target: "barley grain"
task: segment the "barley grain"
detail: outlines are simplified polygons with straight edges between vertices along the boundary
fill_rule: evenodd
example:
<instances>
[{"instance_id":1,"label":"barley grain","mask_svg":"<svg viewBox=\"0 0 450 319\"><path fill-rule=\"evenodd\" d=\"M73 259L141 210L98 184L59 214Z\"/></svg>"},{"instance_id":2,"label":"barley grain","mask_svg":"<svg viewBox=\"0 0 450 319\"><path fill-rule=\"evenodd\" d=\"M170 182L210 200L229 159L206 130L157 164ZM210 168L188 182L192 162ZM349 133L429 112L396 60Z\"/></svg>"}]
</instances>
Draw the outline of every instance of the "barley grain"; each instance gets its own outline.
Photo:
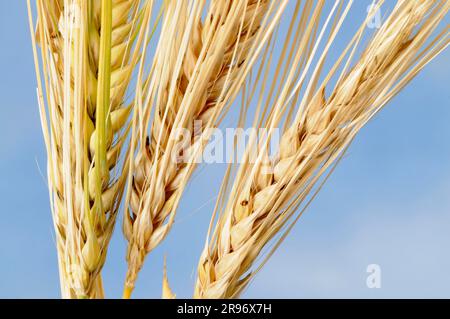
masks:
<instances>
[{"instance_id":1,"label":"barley grain","mask_svg":"<svg viewBox=\"0 0 450 319\"><path fill-rule=\"evenodd\" d=\"M320 189L319 179L338 162L340 157L362 126L410 81L426 64L449 44L448 26L433 39L432 34L449 10L450 2L428 0L424 1L399 1L392 13L372 39L359 59L349 71L345 71L348 63L340 59L325 77L323 83L316 88L326 51L319 53L316 68L309 82L295 117L282 136L280 149L275 160L265 161L266 144L262 144L262 152L254 165L245 160L230 186L231 190L210 239L206 244L199 263L197 281L194 296L198 298L234 298L240 295L254 275L264 264L292 228L302 212L295 214L301 206L304 210L314 196L313 187L318 183ZM300 77L288 76L273 105L272 112L264 123L269 128L274 129L289 111L288 105L299 93L311 57L315 52L297 50L297 57L293 67ZM325 92L338 65L344 66L344 71L328 97ZM264 252L264 247L278 235L273 248ZM358 43L360 34L356 34L356 41L347 48L353 53L352 45ZM274 168L267 174L261 173L265 167ZM302 32L304 40L314 33ZM218 202L218 208L225 199L223 193ZM341 25L338 21L334 26L336 32ZM257 264L257 259L261 254L265 257ZM299 63L305 57L306 64ZM309 21L311 26L318 22ZM328 41L333 42L332 34ZM343 19L348 11L344 10Z\"/></svg>"},{"instance_id":2,"label":"barley grain","mask_svg":"<svg viewBox=\"0 0 450 319\"><path fill-rule=\"evenodd\" d=\"M125 105L125 95L133 68L137 65L142 39L140 29L147 26L150 15L151 1L142 6L139 0L112 0L92 1L70 0L36 0L36 6L38 19L36 39L41 49L41 64L38 58L36 42L33 38L38 84L38 90L42 124L48 157L48 175L50 198L56 234L62 293L64 298L96 298L103 297L100 272L105 261L107 248L114 226L125 178L115 175L126 129L126 124L130 108ZM31 27L31 4L28 0ZM45 85L43 89L41 80Z\"/></svg>"},{"instance_id":3,"label":"barley grain","mask_svg":"<svg viewBox=\"0 0 450 319\"><path fill-rule=\"evenodd\" d=\"M134 162L131 168L129 193L123 227L125 236L129 242L127 256L128 268L123 297L128 298L133 290L138 273L143 265L146 255L162 241L171 228L175 215L176 207L190 175L195 166L194 159L207 138L196 131L194 127L194 121L202 121L200 131L218 124L218 117L225 112L232 98L236 95L245 76L263 44L269 37L287 1L273 2L266 0L234 1L221 1L213 0L204 23L201 19L201 13L204 5L199 2L191 1L184 3L169 1L161 33L162 42L157 49L153 66L155 86L149 88L148 100L138 112L137 142ZM188 135L185 154L190 154L186 163L177 163L173 158L177 129L184 128ZM155 105L154 118L150 120L150 109ZM147 132L149 125L151 133L147 139ZM273 14L273 20L267 20Z\"/></svg>"}]
</instances>

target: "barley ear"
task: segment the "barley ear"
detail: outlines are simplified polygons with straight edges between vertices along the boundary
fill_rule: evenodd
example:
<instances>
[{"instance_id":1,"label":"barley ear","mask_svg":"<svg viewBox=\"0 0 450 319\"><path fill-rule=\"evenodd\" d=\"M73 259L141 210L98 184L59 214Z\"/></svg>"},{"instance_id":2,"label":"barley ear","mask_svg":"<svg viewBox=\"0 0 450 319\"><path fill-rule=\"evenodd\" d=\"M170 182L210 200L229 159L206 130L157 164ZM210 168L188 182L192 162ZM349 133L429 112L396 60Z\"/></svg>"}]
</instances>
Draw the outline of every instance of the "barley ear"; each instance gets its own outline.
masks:
<instances>
[{"instance_id":1,"label":"barley ear","mask_svg":"<svg viewBox=\"0 0 450 319\"><path fill-rule=\"evenodd\" d=\"M138 0L110 0L92 1L70 0L36 0L37 32L34 34L31 1L27 0L38 84L38 99L44 138L47 152L50 201L56 235L62 294L64 298L103 298L100 273L106 258L107 249L113 230L126 178L120 174L120 154L126 138L130 107L126 105L126 94L133 70L138 63L143 41L142 30L148 25L151 14L151 0L142 3Z\"/></svg>"},{"instance_id":2,"label":"barley ear","mask_svg":"<svg viewBox=\"0 0 450 319\"><path fill-rule=\"evenodd\" d=\"M136 101L135 126L131 146L130 170L125 208L123 230L128 243L127 258L128 268L124 286L124 297L129 297L147 255L161 243L171 229L180 199L210 133L203 133L219 124L242 86L246 76L273 32L288 1L250 0L246 1L212 0L206 15L202 19L206 2L188 1L167 1L160 36L152 67L152 78L146 83L153 83L142 90L143 98ZM178 133L185 132L185 137L180 143Z\"/></svg>"},{"instance_id":3,"label":"barley ear","mask_svg":"<svg viewBox=\"0 0 450 319\"><path fill-rule=\"evenodd\" d=\"M292 33L292 45L287 40L283 49L290 62L275 71L284 79L279 90L275 91L273 99L259 106L257 112L262 118L255 118L255 123L260 123L271 132L281 126L283 119L289 119L281 136L280 150L273 157L269 166L265 160L268 142L252 139L235 176L226 176L214 215L219 217L209 233L208 239L200 258L194 298L237 298L286 237L319 191L361 128L376 114L436 56L450 45L448 25L441 30L437 30L450 10L450 2L438 0L421 1L398 1L393 10L356 60L355 53L361 45L366 26L365 21L334 64L326 74L324 65L330 49L351 8L351 2L340 8L337 3L323 19L319 19L324 8L319 4L306 3L302 14L297 16L294 12L292 26L297 19L308 23L299 23L296 33ZM249 160L249 152L255 144L261 150L255 163ZM259 176L266 166L274 168L268 179ZM319 44L323 41L324 50L319 50ZM286 59L283 53L279 60ZM281 80L274 78L274 84ZM331 81L334 75L338 79ZM265 72L269 74L270 67Z\"/></svg>"}]
</instances>

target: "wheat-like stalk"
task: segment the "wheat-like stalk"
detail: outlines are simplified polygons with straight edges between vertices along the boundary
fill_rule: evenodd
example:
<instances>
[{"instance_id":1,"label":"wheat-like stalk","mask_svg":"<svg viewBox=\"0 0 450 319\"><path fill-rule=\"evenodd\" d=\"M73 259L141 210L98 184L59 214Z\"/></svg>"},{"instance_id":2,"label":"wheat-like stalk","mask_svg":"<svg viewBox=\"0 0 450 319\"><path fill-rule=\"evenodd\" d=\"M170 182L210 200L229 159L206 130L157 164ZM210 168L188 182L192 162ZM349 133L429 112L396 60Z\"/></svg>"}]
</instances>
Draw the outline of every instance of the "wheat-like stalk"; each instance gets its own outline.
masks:
<instances>
[{"instance_id":1,"label":"wheat-like stalk","mask_svg":"<svg viewBox=\"0 0 450 319\"><path fill-rule=\"evenodd\" d=\"M116 173L119 156L125 140L126 124L130 109L125 103L125 96L134 68L138 63L143 42L143 33L150 21L152 1L147 1L142 5L139 0L109 0L95 1L73 0L36 0L36 9L38 18L36 35L33 39L38 85L38 90L41 118L48 158L48 177L50 197L56 235L62 294L66 298L96 298L103 297L100 272L105 261L107 248L114 226L125 179ZM30 0L28 1L31 32L33 28ZM40 47L40 63L37 42Z\"/></svg>"},{"instance_id":2,"label":"wheat-like stalk","mask_svg":"<svg viewBox=\"0 0 450 319\"><path fill-rule=\"evenodd\" d=\"M373 37L356 63L349 67L364 30L364 24L341 57L324 77L323 82L319 85L325 59L351 3L343 11L338 0L333 8L336 15L323 51L319 52L314 44L308 47L308 43L319 43L323 36L326 24L331 21L332 11L316 39L314 30L318 23L323 2L319 1L314 9L304 10L299 25L300 36L294 36L297 46L292 45L293 59L291 69L286 71L282 88L278 91L270 113L262 111L259 122L271 131L277 127L284 118L288 124L281 138L280 147L275 159L267 159L267 141L254 142L262 150L253 164L250 160L250 146L243 163L230 185L231 191L226 199L223 191L217 205L221 213L210 239L207 243L200 259L195 294L195 298L231 298L238 297L254 275L271 255L292 228L304 209L320 187L326 172L330 172L359 130L431 60L449 45L449 25L433 39L432 35L450 8L450 1L432 0L418 1L400 0L390 15ZM328 97L325 90L330 88L332 77L341 66L342 72ZM270 251L262 250L277 235L278 239ZM291 112L303 91L303 95L296 114ZM308 70L312 73L310 80L301 92ZM265 258L255 267L257 259L264 251ZM317 58L317 63L312 71L312 58ZM306 21L311 11L309 23L305 25L302 21ZM222 200L226 202L221 209ZM225 183L230 179L228 174Z\"/></svg>"},{"instance_id":3,"label":"wheat-like stalk","mask_svg":"<svg viewBox=\"0 0 450 319\"><path fill-rule=\"evenodd\" d=\"M177 205L188 180L195 166L195 157L200 154L202 146L208 138L206 130L216 125L239 90L256 57L274 29L287 1L249 0L240 1L212 0L204 20L200 19L206 2L200 1L168 1L158 46L153 63L151 79L144 86L142 99L136 102L136 128L133 135L131 154L135 155L130 166L129 186L123 228L125 236L129 242L127 254L128 268L123 297L128 298L133 290L138 273L143 265L145 257L165 238L173 223ZM180 129L184 130L184 141L179 142ZM176 160L181 151L185 160Z\"/></svg>"}]
</instances>

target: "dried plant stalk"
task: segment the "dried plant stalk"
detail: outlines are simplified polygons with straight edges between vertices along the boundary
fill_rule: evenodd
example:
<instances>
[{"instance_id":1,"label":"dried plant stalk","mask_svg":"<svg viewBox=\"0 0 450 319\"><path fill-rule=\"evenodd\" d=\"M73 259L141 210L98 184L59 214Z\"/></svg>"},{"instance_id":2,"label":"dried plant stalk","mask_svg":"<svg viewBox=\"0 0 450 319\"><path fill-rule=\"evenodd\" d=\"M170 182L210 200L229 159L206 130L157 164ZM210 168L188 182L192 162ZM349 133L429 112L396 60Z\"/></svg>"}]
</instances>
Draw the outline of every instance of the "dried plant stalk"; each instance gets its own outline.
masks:
<instances>
[{"instance_id":1,"label":"dried plant stalk","mask_svg":"<svg viewBox=\"0 0 450 319\"><path fill-rule=\"evenodd\" d=\"M131 109L125 105L125 95L134 68L138 62L143 39L143 30L147 28L151 14L152 1L146 1L143 6L139 0L110 0L94 1L72 0L36 0L36 7L38 19L36 41L33 37L41 118L48 158L48 177L50 198L56 235L62 294L64 298L103 298L100 275L106 256L107 248L114 226L125 179L116 173L121 150L125 140L126 124ZM28 3L31 32L33 25L30 0ZM38 43L40 47L41 63L38 54Z\"/></svg>"},{"instance_id":2,"label":"dried plant stalk","mask_svg":"<svg viewBox=\"0 0 450 319\"><path fill-rule=\"evenodd\" d=\"M172 226L178 202L195 165L195 159L208 137L203 132L217 124L220 116L226 112L230 102L237 94L251 66L275 27L287 1L249 0L242 1L212 0L204 22L200 19L206 3L201 1L168 1L158 46L153 63L151 78L144 85L142 98L136 101L137 109L131 152L134 156L130 168L129 185L123 229L125 236L129 242L127 256L128 268L124 290L124 298L130 297L138 274L148 253L154 249L165 237ZM184 141L180 147L179 138L180 129L184 130ZM177 158L179 148L183 150L184 161Z\"/></svg>"},{"instance_id":3,"label":"dried plant stalk","mask_svg":"<svg viewBox=\"0 0 450 319\"><path fill-rule=\"evenodd\" d=\"M307 21L307 13L312 12L306 28L300 21L298 46L292 47L295 57L282 88L278 92L270 114L258 120L270 130L276 128L285 116L289 119L314 57L318 59L295 116L282 135L279 151L274 160L267 160L267 141L260 141L259 145L262 150L254 163L249 162L249 152L231 184L231 191L222 210L220 203L225 200L223 191L217 205L221 212L213 232L200 258L195 294L195 298L233 298L238 297L254 275L264 264L295 224L306 206L320 188L321 177L336 164L359 130L431 60L449 45L449 25L433 39L433 33L449 11L450 1L432 0L418 1L400 0L382 26L376 33L358 60L351 69L347 70L364 31L364 24L341 57L326 75L322 84L318 85L328 51L350 7L351 1L342 14L337 14L323 53L305 44L319 42L324 33L320 32L316 41L312 31L318 24L318 14L322 9L323 2L319 1L314 9L304 11L300 18ZM331 78L341 66L342 73L328 97L325 90L331 86ZM267 252L262 249L274 238L278 238L273 248ZM266 257L259 265L256 261L261 254ZM331 19L332 11L327 19L327 24Z\"/></svg>"}]
</instances>

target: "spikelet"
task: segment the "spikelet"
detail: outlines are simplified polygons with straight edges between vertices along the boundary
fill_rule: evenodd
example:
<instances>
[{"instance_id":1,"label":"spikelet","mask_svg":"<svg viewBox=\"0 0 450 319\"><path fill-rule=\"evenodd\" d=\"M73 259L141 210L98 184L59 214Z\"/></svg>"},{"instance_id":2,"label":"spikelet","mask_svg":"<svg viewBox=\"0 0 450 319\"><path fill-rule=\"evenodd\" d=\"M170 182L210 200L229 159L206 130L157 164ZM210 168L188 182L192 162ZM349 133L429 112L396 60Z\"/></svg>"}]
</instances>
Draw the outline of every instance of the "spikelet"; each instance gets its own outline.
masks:
<instances>
[{"instance_id":1,"label":"spikelet","mask_svg":"<svg viewBox=\"0 0 450 319\"><path fill-rule=\"evenodd\" d=\"M449 45L448 29L433 38L432 34L448 12L450 5L448 1L427 0L423 1L399 1L388 18L374 36L359 59L350 70L343 68L343 73L327 98L325 91L330 85L330 78L340 66L349 65L341 58L325 77L324 83L318 85L321 71L313 72L295 117L282 136L278 153L272 160L273 174L269 174L270 178L261 178L260 174L262 166L267 165L262 156L253 164L245 160L227 189L231 189L229 197L225 198L221 195L218 200L226 203L199 261L197 281L194 296L198 298L237 298L253 276L264 264L281 242L301 215L302 210L296 214L298 208L305 209L308 205L309 195L324 173L334 165L363 125L412 79L426 64ZM273 110L264 125L273 130L290 109L283 107L293 102L288 97L298 95L302 82L302 74L308 73L308 67L301 63L303 56L307 62L317 54L317 71L322 69L321 59L327 55L326 51L317 53L300 44L318 41L312 31L320 19L312 18L309 22L310 30L298 29L299 45L290 47L295 57L291 67L292 71L273 103ZM274 237L278 239L258 265L257 260L264 248ZM365 25L363 25L344 53L350 52L353 47L358 44ZM348 5L334 21L343 21L348 12ZM318 17L313 13L322 11L319 3L311 16ZM334 23L333 31L337 31L342 24ZM309 11L305 10L301 16L304 20ZM331 35L327 44L335 40Z\"/></svg>"},{"instance_id":2,"label":"spikelet","mask_svg":"<svg viewBox=\"0 0 450 319\"><path fill-rule=\"evenodd\" d=\"M111 0L93 1L71 0L36 0L38 18L36 40L43 56L40 69L36 42L34 49L39 86L38 90L42 124L48 155L48 170L49 188L56 233L62 293L64 298L103 298L100 273L106 258L107 248L113 229L125 179L115 174L127 130L127 120L131 110L125 103L125 96L133 70L138 63L143 31L149 23L151 1L142 6L139 0ZM30 27L32 29L31 5L29 1ZM41 86L41 79L45 84L45 91ZM47 95L44 101L44 91Z\"/></svg>"},{"instance_id":3,"label":"spikelet","mask_svg":"<svg viewBox=\"0 0 450 319\"><path fill-rule=\"evenodd\" d=\"M128 269L123 296L129 297L134 287L137 276L147 254L155 248L164 238L171 228L179 200L203 146L208 138L203 132L217 124L219 115L224 114L229 104L237 94L249 69L263 45L268 39L286 5L286 1L251 0L247 1L212 0L205 20L201 19L204 4L194 1L168 1L161 34L161 41L156 52L153 67L156 86L147 88L149 104L144 106L138 113L138 133L134 134L141 139L135 146L137 155L133 160L134 164L130 178L128 203L123 226L125 236L129 242L127 255ZM150 120L149 110L154 106L154 117ZM180 141L178 134L182 128L184 133ZM147 129L150 125L151 131L148 137ZM180 155L177 150L183 150Z\"/></svg>"}]
</instances>

